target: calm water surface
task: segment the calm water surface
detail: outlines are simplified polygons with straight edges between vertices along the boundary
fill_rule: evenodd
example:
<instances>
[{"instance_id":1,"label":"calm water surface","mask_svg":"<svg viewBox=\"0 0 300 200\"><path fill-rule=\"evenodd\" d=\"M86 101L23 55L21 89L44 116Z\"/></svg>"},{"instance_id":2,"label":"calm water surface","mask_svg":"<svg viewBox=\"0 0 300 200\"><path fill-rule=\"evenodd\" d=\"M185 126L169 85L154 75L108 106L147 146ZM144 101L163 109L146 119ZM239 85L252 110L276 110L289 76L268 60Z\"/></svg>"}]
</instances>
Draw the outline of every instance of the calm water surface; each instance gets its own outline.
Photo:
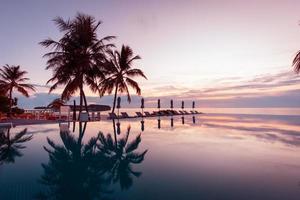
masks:
<instances>
[{"instance_id":1,"label":"calm water surface","mask_svg":"<svg viewBox=\"0 0 300 200\"><path fill-rule=\"evenodd\" d=\"M147 199L229 199L243 199L252 200L281 199L300 200L300 116L206 114L196 116L174 117L173 122L170 117L144 119L143 123L138 119L115 121L115 127L112 121L105 121L82 124L76 123L73 133L73 124L60 124L23 126L1 131L0 184L0 199Z\"/></svg>"}]
</instances>

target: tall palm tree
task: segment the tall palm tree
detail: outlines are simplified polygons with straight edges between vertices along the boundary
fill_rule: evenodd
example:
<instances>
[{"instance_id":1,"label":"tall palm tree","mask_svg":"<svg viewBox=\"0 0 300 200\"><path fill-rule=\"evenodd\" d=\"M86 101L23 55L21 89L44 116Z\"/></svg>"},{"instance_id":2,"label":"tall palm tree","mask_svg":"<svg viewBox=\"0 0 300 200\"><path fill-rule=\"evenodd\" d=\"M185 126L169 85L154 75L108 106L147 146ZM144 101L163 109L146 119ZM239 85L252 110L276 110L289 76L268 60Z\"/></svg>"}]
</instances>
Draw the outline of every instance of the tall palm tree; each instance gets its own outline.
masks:
<instances>
[{"instance_id":1,"label":"tall palm tree","mask_svg":"<svg viewBox=\"0 0 300 200\"><path fill-rule=\"evenodd\" d=\"M25 83L30 79L25 77L27 73L26 71L21 71L20 66L6 65L0 69L0 86L8 96L10 101L9 108L9 115L11 115L12 111L13 100L12 95L14 89L15 89L22 94L27 97L29 97L29 95L28 90L35 91L35 89L33 85Z\"/></svg>"},{"instance_id":2,"label":"tall palm tree","mask_svg":"<svg viewBox=\"0 0 300 200\"><path fill-rule=\"evenodd\" d=\"M98 40L97 31L102 21L98 21L93 17L85 14L77 13L76 17L71 20L65 20L60 17L55 18L54 21L59 29L63 34L62 38L57 41L51 39L47 39L39 43L46 48L53 48L54 50L44 55L44 57L48 58L46 70L53 69L53 76L47 83L54 82L49 91L50 93L59 86L64 86L64 89L61 95L61 100L69 100L78 90L80 94L80 112L82 111L83 101L87 112L87 102L84 90L84 85L88 85L94 92L97 87L95 80L104 78L102 70L106 56L106 51L115 45L111 44L105 44L116 37L112 36L108 36Z\"/></svg>"},{"instance_id":3,"label":"tall palm tree","mask_svg":"<svg viewBox=\"0 0 300 200\"><path fill-rule=\"evenodd\" d=\"M129 91L128 86L132 87L138 95L141 95L141 90L137 82L132 79L132 78L140 76L147 79L142 70L136 68L132 68L133 62L134 61L142 58L138 55L134 56L132 49L128 46L122 45L121 52L115 51L109 51L110 58L107 62L107 72L106 70L107 77L100 83L99 92L100 96L102 96L106 93L111 94L114 88L115 89L114 94L113 108L112 112L114 113L115 108L116 104L117 92L126 93L128 102L131 102L131 99Z\"/></svg>"}]
</instances>

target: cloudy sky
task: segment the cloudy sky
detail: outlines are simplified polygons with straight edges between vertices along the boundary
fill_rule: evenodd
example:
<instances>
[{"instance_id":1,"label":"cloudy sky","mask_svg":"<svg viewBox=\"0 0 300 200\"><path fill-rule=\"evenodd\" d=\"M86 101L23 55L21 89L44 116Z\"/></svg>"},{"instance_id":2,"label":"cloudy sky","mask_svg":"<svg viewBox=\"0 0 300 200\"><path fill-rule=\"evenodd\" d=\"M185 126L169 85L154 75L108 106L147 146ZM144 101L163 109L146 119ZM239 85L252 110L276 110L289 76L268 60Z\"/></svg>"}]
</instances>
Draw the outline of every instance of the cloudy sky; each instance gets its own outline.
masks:
<instances>
[{"instance_id":1,"label":"cloudy sky","mask_svg":"<svg viewBox=\"0 0 300 200\"><path fill-rule=\"evenodd\" d=\"M57 39L61 36L52 20L55 16L60 16L66 19L74 16L77 11L92 15L103 22L98 33L100 37L111 35L117 36L116 44L118 48L122 43L130 45L143 59L135 64L144 71L148 77L147 81L138 79L149 104L154 103L158 97L167 102L171 98L188 101L197 100L198 106L211 107L300 107L300 78L293 74L291 66L292 59L300 48L300 28L299 24L300 16L300 1L294 0L280 0L276 1L258 0L247 1L239 0L162 0L154 0L150 1L142 0L117 0L113 1L105 0L74 1L60 0L43 1L37 0L1 0L0 5L0 65L8 64L19 65L29 72L28 76L38 89L37 93L27 100L21 98L20 103L26 107L47 103L61 91L58 89L54 95L45 95L49 88L44 84L51 76L51 71L45 71L45 60L41 57L47 51L37 43L49 37ZM88 92L91 102L99 102L98 98L96 94ZM109 103L111 98L107 97L99 101L103 103Z\"/></svg>"}]
</instances>

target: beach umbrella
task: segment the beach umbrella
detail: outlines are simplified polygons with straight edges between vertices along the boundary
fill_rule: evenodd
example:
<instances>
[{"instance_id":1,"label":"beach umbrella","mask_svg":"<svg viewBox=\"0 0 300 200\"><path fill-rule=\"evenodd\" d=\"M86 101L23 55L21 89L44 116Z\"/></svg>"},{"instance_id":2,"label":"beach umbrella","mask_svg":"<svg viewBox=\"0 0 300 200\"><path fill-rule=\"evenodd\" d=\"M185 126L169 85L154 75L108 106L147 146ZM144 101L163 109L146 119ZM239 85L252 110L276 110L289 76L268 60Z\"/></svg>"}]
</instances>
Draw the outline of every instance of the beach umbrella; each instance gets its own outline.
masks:
<instances>
[{"instance_id":1,"label":"beach umbrella","mask_svg":"<svg viewBox=\"0 0 300 200\"><path fill-rule=\"evenodd\" d=\"M161 105L160 104L160 99L158 99L158 107L156 108L160 109Z\"/></svg>"},{"instance_id":2,"label":"beach umbrella","mask_svg":"<svg viewBox=\"0 0 300 200\"><path fill-rule=\"evenodd\" d=\"M143 132L145 128L144 127L144 120L142 120L141 123L141 131Z\"/></svg>"},{"instance_id":3,"label":"beach umbrella","mask_svg":"<svg viewBox=\"0 0 300 200\"><path fill-rule=\"evenodd\" d=\"M143 116L144 114L143 110L145 106L144 105L144 98L142 98L141 100L141 104L142 114Z\"/></svg>"},{"instance_id":4,"label":"beach umbrella","mask_svg":"<svg viewBox=\"0 0 300 200\"><path fill-rule=\"evenodd\" d=\"M184 101L182 101L182 103L181 108L184 109Z\"/></svg>"},{"instance_id":5,"label":"beach umbrella","mask_svg":"<svg viewBox=\"0 0 300 200\"><path fill-rule=\"evenodd\" d=\"M117 103L118 115L118 119L119 117L119 110L121 107L121 97L118 97L117 99Z\"/></svg>"},{"instance_id":6,"label":"beach umbrella","mask_svg":"<svg viewBox=\"0 0 300 200\"><path fill-rule=\"evenodd\" d=\"M141 109L144 109L144 98L142 98L141 101Z\"/></svg>"},{"instance_id":7,"label":"beach umbrella","mask_svg":"<svg viewBox=\"0 0 300 200\"><path fill-rule=\"evenodd\" d=\"M118 97L117 100L117 108L120 109L121 107L121 97Z\"/></svg>"},{"instance_id":8,"label":"beach umbrella","mask_svg":"<svg viewBox=\"0 0 300 200\"><path fill-rule=\"evenodd\" d=\"M158 122L158 129L162 128L161 127L161 121L159 117Z\"/></svg>"},{"instance_id":9,"label":"beach umbrella","mask_svg":"<svg viewBox=\"0 0 300 200\"><path fill-rule=\"evenodd\" d=\"M121 122L117 122L116 127L117 125L117 134L120 135L121 134L120 123Z\"/></svg>"},{"instance_id":10,"label":"beach umbrella","mask_svg":"<svg viewBox=\"0 0 300 200\"><path fill-rule=\"evenodd\" d=\"M173 100L171 100L170 103L170 108L173 109Z\"/></svg>"}]
</instances>

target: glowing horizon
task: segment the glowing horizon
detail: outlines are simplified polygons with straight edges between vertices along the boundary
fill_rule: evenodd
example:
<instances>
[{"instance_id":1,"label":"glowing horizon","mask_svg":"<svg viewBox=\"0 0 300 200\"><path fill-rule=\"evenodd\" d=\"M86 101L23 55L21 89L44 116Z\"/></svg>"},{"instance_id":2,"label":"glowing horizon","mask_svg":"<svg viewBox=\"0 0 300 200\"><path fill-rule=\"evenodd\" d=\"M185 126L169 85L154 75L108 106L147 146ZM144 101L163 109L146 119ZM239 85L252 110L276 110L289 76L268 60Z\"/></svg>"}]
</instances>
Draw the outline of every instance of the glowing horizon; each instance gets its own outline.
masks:
<instances>
[{"instance_id":1,"label":"glowing horizon","mask_svg":"<svg viewBox=\"0 0 300 200\"><path fill-rule=\"evenodd\" d=\"M142 69L148 77L147 81L138 78L144 96L150 99L160 97L164 98L199 99L214 102L226 100L237 100L243 98L281 97L286 96L297 101L298 96L293 95L300 89L300 82L297 76L293 74L291 64L293 58L300 47L300 31L298 9L300 2L295 0L281 2L267 1L253 1L249 2L239 1L185 1L178 0L174 1L132 1L128 2L118 1L111 2L105 1L92 1L88 3L77 1L51 1L41 2L29 1L23 2L11 1L3 3L0 7L2 32L0 40L1 46L0 54L1 66L7 63L19 65L29 73L30 82L39 86L37 93L48 92L45 82L51 77L52 72L44 70L46 60L41 57L47 51L37 43L48 37L56 39L61 36L52 20L55 16L60 16L66 19L71 18L79 11L94 16L104 23L100 26L99 37L113 34L117 36L116 44L118 48L124 43L132 47L135 53L143 57L135 66ZM13 9L18 15L10 16ZM87 91L88 96L98 95ZM59 89L54 93L60 93Z\"/></svg>"}]
</instances>

